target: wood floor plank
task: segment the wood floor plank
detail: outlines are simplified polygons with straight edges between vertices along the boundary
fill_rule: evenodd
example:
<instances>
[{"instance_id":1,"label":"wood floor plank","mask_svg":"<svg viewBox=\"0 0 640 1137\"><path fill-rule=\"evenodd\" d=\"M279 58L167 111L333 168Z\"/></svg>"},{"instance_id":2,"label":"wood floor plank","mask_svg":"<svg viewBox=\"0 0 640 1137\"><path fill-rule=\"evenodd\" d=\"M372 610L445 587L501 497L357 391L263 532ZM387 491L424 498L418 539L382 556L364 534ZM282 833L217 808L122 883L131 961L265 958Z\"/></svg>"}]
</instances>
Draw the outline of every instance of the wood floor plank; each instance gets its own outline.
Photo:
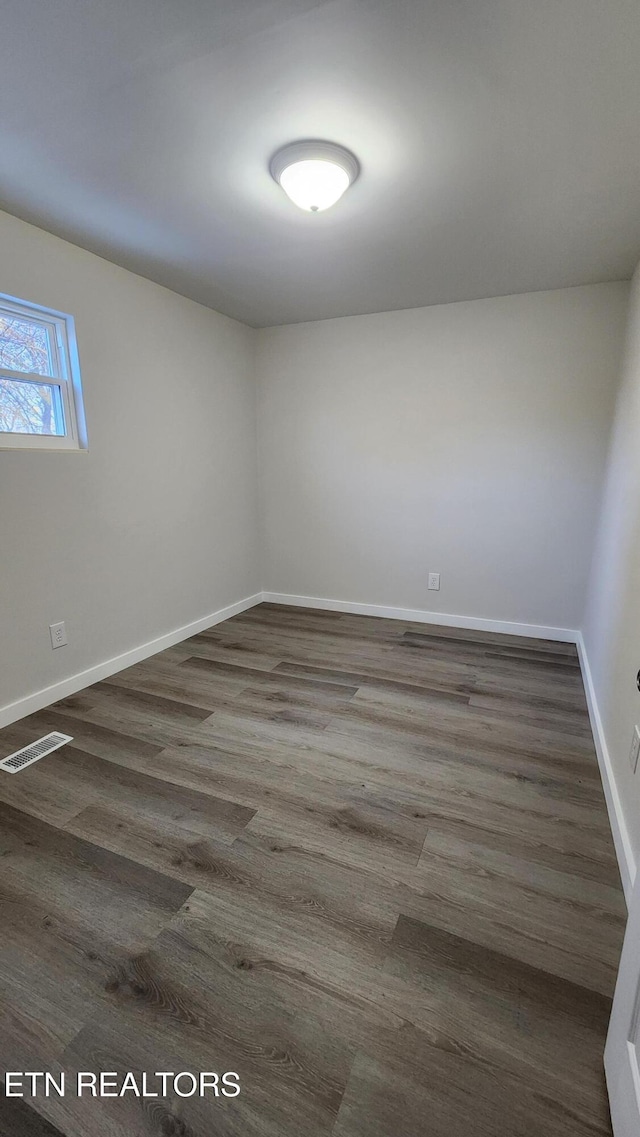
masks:
<instances>
[{"instance_id":1,"label":"wood floor plank","mask_svg":"<svg viewBox=\"0 0 640 1137\"><path fill-rule=\"evenodd\" d=\"M232 717L226 722L219 748L186 746L176 749L169 748L144 766L157 778L236 803L257 812L247 826L251 831L276 838L283 835L309 849L326 850L349 863L366 865L373 856L381 863L417 864L427 829L426 815L413 800L404 800L390 792L363 793L360 784L347 783L345 787L339 786L319 768L301 758L297 764L294 748L267 761L263 753L252 746L253 735L265 732L264 724L236 720ZM283 733L283 724L277 723L279 735Z\"/></svg>"},{"instance_id":2,"label":"wood floor plank","mask_svg":"<svg viewBox=\"0 0 640 1137\"><path fill-rule=\"evenodd\" d=\"M325 668L309 666L301 663L281 662L273 670L274 674L286 674L310 679L327 684L334 683L351 686L355 689L365 686L371 689L387 690L400 695L405 694L417 696L435 697L467 705L469 701L469 695L457 690L448 691L417 684L405 683L397 680L376 678L375 676L355 672L347 672Z\"/></svg>"},{"instance_id":3,"label":"wood floor plank","mask_svg":"<svg viewBox=\"0 0 640 1137\"><path fill-rule=\"evenodd\" d=\"M63 1137L62 1131L58 1129L45 1120L28 1102L20 1099L4 1098L0 1106L0 1137L45 1137Z\"/></svg>"},{"instance_id":4,"label":"wood floor plank","mask_svg":"<svg viewBox=\"0 0 640 1137\"><path fill-rule=\"evenodd\" d=\"M208 709L201 708L141 692L106 684L87 689L85 702L78 701L77 708L66 710L64 717L73 724L85 722L88 732L92 728L111 730L115 722L120 732L157 749L162 749L171 744L179 745L183 741L197 743L206 736L205 725L212 712ZM76 725L70 732L75 738L79 729Z\"/></svg>"},{"instance_id":5,"label":"wood floor plank","mask_svg":"<svg viewBox=\"0 0 640 1137\"><path fill-rule=\"evenodd\" d=\"M512 648L522 647L527 650L550 652L577 658L577 649L575 643L514 635L506 636L502 633L432 624L408 622L406 626L407 632L418 634L441 640L452 640L463 649L469 644L499 645Z\"/></svg>"},{"instance_id":6,"label":"wood floor plank","mask_svg":"<svg viewBox=\"0 0 640 1137\"><path fill-rule=\"evenodd\" d=\"M323 684L319 686L312 678L293 676L285 680L280 674L274 674L280 670L262 671L248 667L219 662L199 657L192 657L181 663L180 668L194 668L207 674L237 680L244 687L262 687L266 690L279 689L284 683L289 691L295 691L301 695L308 695L320 698L333 696L346 701L356 692L356 687L347 687L343 684Z\"/></svg>"},{"instance_id":7,"label":"wood floor plank","mask_svg":"<svg viewBox=\"0 0 640 1137\"><path fill-rule=\"evenodd\" d=\"M116 829L127 828L135 833L136 826L147 826L159 838L173 836L210 836L230 842L237 837L255 814L255 810L227 799L189 789L173 782L146 775L121 765L98 758L70 745L52 755L46 764L36 764L33 781L45 771L60 784L70 783L84 790L85 801L109 813ZM79 822L75 824L67 827L79 834ZM87 812L86 808L78 811L79 819Z\"/></svg>"},{"instance_id":8,"label":"wood floor plank","mask_svg":"<svg viewBox=\"0 0 640 1137\"><path fill-rule=\"evenodd\" d=\"M118 1069L211 1069L213 1059L216 1068L240 1071L242 1092L233 1102L171 1098L159 1104L153 1132L162 1133L172 1117L181 1127L177 1131L195 1135L257 1133L275 1137L297 1137L302 1132L318 1137L331 1133L360 1037L376 1022L363 1009L337 998L295 972L288 972L246 952L244 943L229 938L227 927L213 928L201 919L201 908L190 901L174 924L149 952L137 958L112 978L114 1004L108 1013L90 1022L65 1052L65 1063L74 1069L82 1061ZM110 1135L138 1132L142 1111L140 1102L122 1101L109 1113ZM85 1137L103 1133L104 1118L97 1127L94 1116L85 1111ZM73 1120L77 1127L82 1108L72 1104Z\"/></svg>"},{"instance_id":9,"label":"wood floor plank","mask_svg":"<svg viewBox=\"0 0 640 1137\"><path fill-rule=\"evenodd\" d=\"M490 644L485 641L463 642L453 638L437 637L411 631L404 634L398 645L403 648L420 649L433 657L454 658L464 655L465 659L477 659L479 663L501 661L505 663L512 660L528 664L528 669L534 667L543 668L548 675L554 675L568 671L579 671L579 664L577 654L568 654L546 651L530 646L515 646L502 643Z\"/></svg>"},{"instance_id":10,"label":"wood floor plank","mask_svg":"<svg viewBox=\"0 0 640 1137\"><path fill-rule=\"evenodd\" d=\"M109 811L96 807L82 812L68 827L105 848L117 849L164 874L172 876L202 891L217 895L236 894L248 900L254 895L273 898L279 904L301 911L327 925L332 924L368 938L388 941L398 918L398 896L393 886L383 884L370 870L339 862L324 852L318 853L289 841L278 843L276 839L247 830L230 846L211 837L158 835L152 827L118 830Z\"/></svg>"},{"instance_id":11,"label":"wood floor plank","mask_svg":"<svg viewBox=\"0 0 640 1137\"><path fill-rule=\"evenodd\" d=\"M358 718L403 731L414 726L424 733L429 729L429 737L436 740L442 733L461 748L475 749L488 744L496 755L525 749L531 756L548 755L561 759L565 756L593 754L593 740L582 731L575 734L556 730L554 725L537 720L530 722L520 719L516 722L494 711L465 702L461 704L428 692L402 693L378 690L363 686L340 712L344 716Z\"/></svg>"},{"instance_id":12,"label":"wood floor plank","mask_svg":"<svg viewBox=\"0 0 640 1137\"><path fill-rule=\"evenodd\" d=\"M106 726L90 721L82 714L73 714L59 703L27 717L17 725L22 729L20 747L51 731L60 731L72 737L78 746L86 752L111 760L126 760L129 756L134 763L138 759L150 759L164 748L161 744L149 742L126 732L119 718L113 716L109 719L110 725ZM0 731L0 739L4 738L4 731ZM5 750L8 754L13 745Z\"/></svg>"},{"instance_id":13,"label":"wood floor plank","mask_svg":"<svg viewBox=\"0 0 640 1137\"><path fill-rule=\"evenodd\" d=\"M574 645L264 603L0 731L0 757L54 729L70 734L74 742L13 776L0 773L0 1064L6 1069L220 1070L238 1069L243 1089L238 1099L49 1099L19 1104L0 1131L21 1137L307 1137L492 1137L506 1132L517 1137L611 1137L600 1060L626 914Z\"/></svg>"},{"instance_id":14,"label":"wood floor plank","mask_svg":"<svg viewBox=\"0 0 640 1137\"><path fill-rule=\"evenodd\" d=\"M203 674L201 678L190 671L186 673L178 666L192 656L183 652L177 660L165 660L164 653L115 675L107 681L110 685L143 692L203 708L207 708L209 714L220 707L228 705L242 687L238 680L221 675Z\"/></svg>"},{"instance_id":15,"label":"wood floor plank","mask_svg":"<svg viewBox=\"0 0 640 1137\"><path fill-rule=\"evenodd\" d=\"M245 650L259 653L268 650L283 662L302 662L310 665L346 671L355 671L380 678L419 682L426 686L455 690L459 685L464 692L477 675L476 668L462 657L458 659L425 659L424 653L399 648L400 640L372 640L363 635L345 636L318 633L313 635L300 633L291 628L277 629L245 628L233 632L225 631L226 625L218 625L218 636L221 641L244 646Z\"/></svg>"},{"instance_id":16,"label":"wood floor plank","mask_svg":"<svg viewBox=\"0 0 640 1137\"><path fill-rule=\"evenodd\" d=\"M415 996L410 1020L441 1050L450 1054L463 1053L496 1080L515 1078L525 1093L537 1093L556 1108L559 1122L564 1110L586 1126L606 1132L608 1117L601 1090L602 1037L610 1014L610 1000L576 984L416 920L400 916L384 972L410 984ZM571 1071L566 1070L566 1054L572 1054ZM505 1130L512 1132L506 1112ZM505 1098L505 1110L509 1111L510 1101Z\"/></svg>"},{"instance_id":17,"label":"wood floor plank","mask_svg":"<svg viewBox=\"0 0 640 1137\"><path fill-rule=\"evenodd\" d=\"M162 923L167 913L172 914L182 905L190 891L176 882L123 857L107 852L64 831L27 816L12 807L0 804L0 885L7 881L15 885L19 883L25 897L71 906L75 915L95 929L102 922L113 936L122 933L123 941L128 943L133 929L137 935L144 930L157 931L158 919Z\"/></svg>"},{"instance_id":18,"label":"wood floor plank","mask_svg":"<svg viewBox=\"0 0 640 1137\"><path fill-rule=\"evenodd\" d=\"M162 658L178 663L196 655L223 663L228 663L259 670L271 670L280 662L280 656L267 654L263 651L257 652L243 640L230 636L222 631L223 625L217 625L213 628L205 631L162 653Z\"/></svg>"},{"instance_id":19,"label":"wood floor plank","mask_svg":"<svg viewBox=\"0 0 640 1137\"><path fill-rule=\"evenodd\" d=\"M608 1122L600 1118L587 1120L504 1074L497 1076L478 1063L465 1050L451 1051L434 1043L422 1032L410 1026L398 1033L394 1049L379 1058L360 1053L356 1058L333 1132L333 1137L452 1137L493 1137L508 1133L510 1137L593 1137L612 1133Z\"/></svg>"},{"instance_id":20,"label":"wood floor plank","mask_svg":"<svg viewBox=\"0 0 640 1137\"><path fill-rule=\"evenodd\" d=\"M40 1069L44 1058L55 1059L105 999L105 987L111 970L149 945L179 909L192 891L190 886L28 816L10 806L0 805L0 897L2 913L2 1020L12 1028L9 1038L18 1039L23 1057L38 1062L21 1068Z\"/></svg>"},{"instance_id":21,"label":"wood floor plank","mask_svg":"<svg viewBox=\"0 0 640 1137\"><path fill-rule=\"evenodd\" d=\"M94 786L78 784L74 779L64 779L61 783L51 762L34 764L23 769L20 773L20 777L15 776L0 778L0 801L44 821L60 826L95 800ZM31 731L30 737L20 742L20 747L30 741L35 741L40 732Z\"/></svg>"}]
</instances>

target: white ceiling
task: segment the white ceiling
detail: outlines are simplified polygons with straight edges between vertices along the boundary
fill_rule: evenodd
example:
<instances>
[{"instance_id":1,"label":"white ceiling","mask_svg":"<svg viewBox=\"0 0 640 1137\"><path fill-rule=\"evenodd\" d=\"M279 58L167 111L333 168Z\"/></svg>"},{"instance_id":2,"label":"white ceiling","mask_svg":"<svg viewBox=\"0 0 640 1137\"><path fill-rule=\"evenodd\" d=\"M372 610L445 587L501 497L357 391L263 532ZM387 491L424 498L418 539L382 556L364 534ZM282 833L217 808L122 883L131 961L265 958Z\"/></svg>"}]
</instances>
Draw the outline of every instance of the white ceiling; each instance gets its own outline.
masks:
<instances>
[{"instance_id":1,"label":"white ceiling","mask_svg":"<svg viewBox=\"0 0 640 1137\"><path fill-rule=\"evenodd\" d=\"M223 312L257 326L416 306L629 277L640 254L640 2L634 0L166 0L23 0L3 7L0 43L0 206ZM333 210L315 215L298 212L268 175L268 159L279 145L304 137L328 138L355 151L363 174Z\"/></svg>"}]
</instances>

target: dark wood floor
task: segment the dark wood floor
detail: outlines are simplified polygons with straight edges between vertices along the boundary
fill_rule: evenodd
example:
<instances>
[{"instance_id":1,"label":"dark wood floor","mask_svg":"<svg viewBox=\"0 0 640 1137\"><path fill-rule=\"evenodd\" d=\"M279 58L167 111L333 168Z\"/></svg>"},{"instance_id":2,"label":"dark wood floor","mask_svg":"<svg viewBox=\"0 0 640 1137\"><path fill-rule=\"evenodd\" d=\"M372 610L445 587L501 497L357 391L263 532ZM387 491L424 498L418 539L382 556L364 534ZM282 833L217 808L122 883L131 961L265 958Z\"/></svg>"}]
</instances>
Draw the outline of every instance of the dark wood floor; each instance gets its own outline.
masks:
<instances>
[{"instance_id":1,"label":"dark wood floor","mask_svg":"<svg viewBox=\"0 0 640 1137\"><path fill-rule=\"evenodd\" d=\"M1 1137L212 1137L505 1137L588 1137L610 1133L601 1058L625 914L574 646L263 604L0 732L0 757L53 728L73 735L74 742L14 776L0 773L1 1063L4 1070L211 1071L238 1071L243 1089L236 1099L1 1099Z\"/></svg>"}]
</instances>

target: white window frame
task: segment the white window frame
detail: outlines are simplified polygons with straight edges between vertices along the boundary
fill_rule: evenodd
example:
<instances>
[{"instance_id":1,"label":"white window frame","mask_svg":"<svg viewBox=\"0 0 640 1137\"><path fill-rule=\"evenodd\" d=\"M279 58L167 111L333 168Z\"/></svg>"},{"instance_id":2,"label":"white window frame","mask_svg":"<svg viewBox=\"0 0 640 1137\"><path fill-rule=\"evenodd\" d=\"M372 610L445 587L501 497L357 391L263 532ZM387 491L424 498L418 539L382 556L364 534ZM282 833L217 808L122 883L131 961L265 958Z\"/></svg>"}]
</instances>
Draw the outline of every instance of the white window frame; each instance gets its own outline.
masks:
<instances>
[{"instance_id":1,"label":"white window frame","mask_svg":"<svg viewBox=\"0 0 640 1137\"><path fill-rule=\"evenodd\" d=\"M66 435L42 435L0 431L0 449L26 449L80 451L87 450L87 440L80 372L74 321L72 316L0 293L0 312L46 327L51 347L54 376L45 376L13 370L0 366L0 378L41 386L49 386L59 391L63 410Z\"/></svg>"}]
</instances>

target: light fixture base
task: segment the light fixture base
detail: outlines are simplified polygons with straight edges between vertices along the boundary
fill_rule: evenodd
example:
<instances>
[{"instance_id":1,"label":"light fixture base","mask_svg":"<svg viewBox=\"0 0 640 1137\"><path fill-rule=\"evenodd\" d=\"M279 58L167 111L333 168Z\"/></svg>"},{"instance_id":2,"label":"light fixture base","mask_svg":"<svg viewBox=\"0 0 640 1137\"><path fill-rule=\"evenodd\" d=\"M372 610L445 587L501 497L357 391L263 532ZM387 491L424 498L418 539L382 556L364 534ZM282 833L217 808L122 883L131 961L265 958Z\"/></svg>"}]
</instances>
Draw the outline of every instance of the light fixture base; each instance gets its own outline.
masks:
<instances>
[{"instance_id":1,"label":"light fixture base","mask_svg":"<svg viewBox=\"0 0 640 1137\"><path fill-rule=\"evenodd\" d=\"M325 161L332 162L344 169L348 175L350 184L354 183L360 172L360 165L354 154L346 148L334 143L323 140L303 140L288 144L280 149L273 155L269 164L270 173L276 182L280 184L281 175L287 168L295 163L306 161Z\"/></svg>"}]
</instances>

